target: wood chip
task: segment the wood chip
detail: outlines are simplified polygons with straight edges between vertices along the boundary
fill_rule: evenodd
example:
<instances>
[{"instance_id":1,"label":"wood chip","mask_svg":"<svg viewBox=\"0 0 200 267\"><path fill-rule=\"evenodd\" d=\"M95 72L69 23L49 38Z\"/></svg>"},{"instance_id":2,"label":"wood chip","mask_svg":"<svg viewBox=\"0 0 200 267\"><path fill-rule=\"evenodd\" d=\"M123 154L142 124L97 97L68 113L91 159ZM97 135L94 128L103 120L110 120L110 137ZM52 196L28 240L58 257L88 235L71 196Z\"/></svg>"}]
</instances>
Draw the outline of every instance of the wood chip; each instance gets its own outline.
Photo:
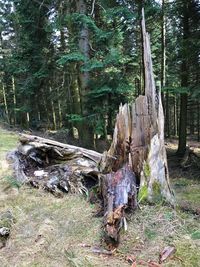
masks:
<instances>
[{"instance_id":1,"label":"wood chip","mask_svg":"<svg viewBox=\"0 0 200 267\"><path fill-rule=\"evenodd\" d=\"M93 248L92 251L94 253L108 255L112 255L113 253L113 251L111 251L99 248Z\"/></svg>"},{"instance_id":2,"label":"wood chip","mask_svg":"<svg viewBox=\"0 0 200 267\"><path fill-rule=\"evenodd\" d=\"M149 261L148 263L148 267L161 267L163 266L158 263L153 261Z\"/></svg>"},{"instance_id":3,"label":"wood chip","mask_svg":"<svg viewBox=\"0 0 200 267\"><path fill-rule=\"evenodd\" d=\"M161 263L165 261L165 260L171 256L176 252L176 248L172 246L168 246L164 248L164 249L160 254L159 262Z\"/></svg>"}]
</instances>

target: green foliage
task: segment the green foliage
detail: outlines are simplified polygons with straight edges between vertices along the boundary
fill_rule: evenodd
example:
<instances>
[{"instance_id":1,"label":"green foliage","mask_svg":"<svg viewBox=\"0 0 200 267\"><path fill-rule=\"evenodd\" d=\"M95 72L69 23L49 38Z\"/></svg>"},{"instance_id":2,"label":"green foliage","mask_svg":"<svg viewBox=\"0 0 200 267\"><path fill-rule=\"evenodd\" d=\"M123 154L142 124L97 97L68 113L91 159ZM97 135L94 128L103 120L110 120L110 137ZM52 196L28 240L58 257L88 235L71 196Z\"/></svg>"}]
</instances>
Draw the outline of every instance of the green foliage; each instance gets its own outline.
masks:
<instances>
[{"instance_id":1,"label":"green foliage","mask_svg":"<svg viewBox=\"0 0 200 267\"><path fill-rule=\"evenodd\" d=\"M58 64L63 65L67 63L74 62L86 61L86 59L84 55L79 52L73 52L71 53L70 53L66 55L62 55L60 59L58 60L57 61Z\"/></svg>"},{"instance_id":2,"label":"green foliage","mask_svg":"<svg viewBox=\"0 0 200 267\"><path fill-rule=\"evenodd\" d=\"M80 115L78 114L68 114L66 117L68 118L69 122L82 122L84 118Z\"/></svg>"},{"instance_id":3,"label":"green foliage","mask_svg":"<svg viewBox=\"0 0 200 267\"><path fill-rule=\"evenodd\" d=\"M74 0L57 2L50 0L27 1L23 0L6 1L6 4L0 3L2 17L1 22L2 41L1 45L2 55L0 59L1 85L4 84L8 113L9 121L13 124L25 125L30 128L45 123L47 128L56 128L65 127L69 129L75 124L81 123L88 118L87 122L95 132L101 135L112 134L115 117L120 103L131 101L144 92L144 84L142 54L142 44L140 23L142 3L145 8L146 26L150 36L154 70L156 81L160 84L162 73L162 16L165 15L166 23L166 84L162 89L164 96L168 95L169 99L168 104L163 106L169 110L165 114L170 114L170 123L173 124L175 120L174 115L175 105L179 112L180 94L187 94L194 102L200 97L199 82L199 74L200 70L199 57L199 36L200 10L196 0L185 1L175 1L173 5L167 3L162 11L162 3L154 0L142 1L95 1L94 15L88 15L91 10L91 3L86 1L86 14L79 13ZM88 32L87 55L80 48L81 32L85 28ZM187 13L189 21L189 36L184 36L183 19ZM5 100L1 89L0 94L1 108L5 114ZM87 88L81 88L81 78L88 76ZM187 64L188 71L184 72L181 67L185 60ZM195 133L197 133L197 112L195 112ZM187 74L187 85L182 83L184 75ZM13 76L16 84L13 92ZM14 90L16 103L14 105ZM167 96L163 99L167 103Z\"/></svg>"},{"instance_id":4,"label":"green foliage","mask_svg":"<svg viewBox=\"0 0 200 267\"><path fill-rule=\"evenodd\" d=\"M85 63L81 68L81 71L85 71L87 72L91 71L100 70L103 68L104 68L104 63L100 61L96 60L98 59L92 58L94 59L89 60L86 62Z\"/></svg>"},{"instance_id":5,"label":"green foliage","mask_svg":"<svg viewBox=\"0 0 200 267\"><path fill-rule=\"evenodd\" d=\"M190 92L190 88L188 87L184 87L178 86L180 87L163 87L162 90L163 92L167 92L171 94L183 94L188 93Z\"/></svg>"}]
</instances>

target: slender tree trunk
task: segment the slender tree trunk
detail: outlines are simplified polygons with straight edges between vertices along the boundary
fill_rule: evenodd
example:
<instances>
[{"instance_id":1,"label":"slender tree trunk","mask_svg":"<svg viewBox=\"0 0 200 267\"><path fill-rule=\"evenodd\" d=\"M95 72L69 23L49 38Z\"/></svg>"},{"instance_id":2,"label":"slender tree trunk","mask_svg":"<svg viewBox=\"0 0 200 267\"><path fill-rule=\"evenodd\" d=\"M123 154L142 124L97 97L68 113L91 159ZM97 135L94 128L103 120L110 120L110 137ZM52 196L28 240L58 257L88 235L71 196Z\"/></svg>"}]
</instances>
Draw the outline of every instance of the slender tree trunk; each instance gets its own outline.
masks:
<instances>
[{"instance_id":1,"label":"slender tree trunk","mask_svg":"<svg viewBox=\"0 0 200 267\"><path fill-rule=\"evenodd\" d=\"M57 123L56 114L54 100L53 102L52 89L50 85L49 89L50 95L51 101L50 99L52 112L53 124L54 130L58 129L57 128Z\"/></svg>"},{"instance_id":2,"label":"slender tree trunk","mask_svg":"<svg viewBox=\"0 0 200 267\"><path fill-rule=\"evenodd\" d=\"M12 83L13 97L13 107L14 121L14 125L16 125L16 93L15 80L13 75L12 77Z\"/></svg>"},{"instance_id":3,"label":"slender tree trunk","mask_svg":"<svg viewBox=\"0 0 200 267\"><path fill-rule=\"evenodd\" d=\"M189 111L190 109L189 116L190 114L189 123L190 131L190 135L194 135L194 127L195 129L194 125L195 117L194 118L195 114L195 112L196 106L195 108L195 103L191 100L190 106Z\"/></svg>"},{"instance_id":4,"label":"slender tree trunk","mask_svg":"<svg viewBox=\"0 0 200 267\"><path fill-rule=\"evenodd\" d=\"M187 107L188 97L187 93L182 93L180 99L180 111L179 132L179 138L178 149L177 153L181 155L185 153L187 138ZM189 37L189 27L188 4L185 0L184 5L184 9L182 21L183 27L183 31L184 49L186 49L186 44ZM182 53L181 77L181 86L185 88L189 87L188 86L189 67L188 64L187 55L184 54L186 53Z\"/></svg>"},{"instance_id":5,"label":"slender tree trunk","mask_svg":"<svg viewBox=\"0 0 200 267\"><path fill-rule=\"evenodd\" d=\"M58 104L58 109L59 123L59 128L62 128L63 124L62 119L62 111L61 104L60 95L60 91L58 87L57 86L57 90Z\"/></svg>"},{"instance_id":6,"label":"slender tree trunk","mask_svg":"<svg viewBox=\"0 0 200 267\"><path fill-rule=\"evenodd\" d=\"M9 114L7 102L6 92L5 91L5 87L3 83L2 86L3 94L4 102L5 112L6 114L7 122L10 123Z\"/></svg>"},{"instance_id":7,"label":"slender tree trunk","mask_svg":"<svg viewBox=\"0 0 200 267\"><path fill-rule=\"evenodd\" d=\"M138 94L144 94L145 92L145 74L144 57L144 47L143 42L144 44L143 40L142 25L142 17L140 20L140 27L141 43L141 54L140 71L140 93ZM140 0L136 2L138 2L138 12L139 16L141 16L143 5L144 7L144 0Z\"/></svg>"},{"instance_id":8,"label":"slender tree trunk","mask_svg":"<svg viewBox=\"0 0 200 267\"><path fill-rule=\"evenodd\" d=\"M169 93L167 89L166 96L165 95L166 99L165 112L166 116L165 119L166 117L165 121L166 129L167 136L169 139L170 135L170 116L169 112L170 114L169 105Z\"/></svg>"},{"instance_id":9,"label":"slender tree trunk","mask_svg":"<svg viewBox=\"0 0 200 267\"><path fill-rule=\"evenodd\" d=\"M187 105L188 95L186 94L182 94L180 100L180 113L179 130L179 140L178 149L177 153L183 155L185 151L186 147L187 131Z\"/></svg>"},{"instance_id":10,"label":"slender tree trunk","mask_svg":"<svg viewBox=\"0 0 200 267\"><path fill-rule=\"evenodd\" d=\"M88 87L89 83L89 79L90 79L88 71L81 71L79 68L79 83L80 87L81 105L83 120L79 128L79 135L81 139L82 145L86 147L94 147L94 136L92 127L90 122L88 108L88 96L87 96L89 89ZM80 52L85 56L85 60L86 62L89 58L89 52L90 48L89 43L89 31L87 25L83 23L81 30L80 28L79 39L79 46ZM78 13L85 15L87 14L87 8L86 1L84 0L78 0L77 3L77 9Z\"/></svg>"},{"instance_id":11,"label":"slender tree trunk","mask_svg":"<svg viewBox=\"0 0 200 267\"><path fill-rule=\"evenodd\" d=\"M47 126L49 129L50 123L50 119L48 106L46 96L45 98L45 93L43 87L41 91L43 105L45 113L44 111L45 116L46 115Z\"/></svg>"},{"instance_id":12,"label":"slender tree trunk","mask_svg":"<svg viewBox=\"0 0 200 267\"><path fill-rule=\"evenodd\" d=\"M178 133L177 130L177 105L176 94L174 97L174 136L175 136L179 135L176 133Z\"/></svg>"},{"instance_id":13,"label":"slender tree trunk","mask_svg":"<svg viewBox=\"0 0 200 267\"><path fill-rule=\"evenodd\" d=\"M200 105L198 101L198 107L197 120L197 128L198 136L197 139L199 143L200 140Z\"/></svg>"},{"instance_id":14,"label":"slender tree trunk","mask_svg":"<svg viewBox=\"0 0 200 267\"><path fill-rule=\"evenodd\" d=\"M166 84L166 24L165 7L165 0L162 0L162 29L161 33L162 39L162 49L161 72L161 90L162 88L162 91ZM167 114L165 113L164 92L161 92L162 102L163 104L164 114Z\"/></svg>"}]
</instances>

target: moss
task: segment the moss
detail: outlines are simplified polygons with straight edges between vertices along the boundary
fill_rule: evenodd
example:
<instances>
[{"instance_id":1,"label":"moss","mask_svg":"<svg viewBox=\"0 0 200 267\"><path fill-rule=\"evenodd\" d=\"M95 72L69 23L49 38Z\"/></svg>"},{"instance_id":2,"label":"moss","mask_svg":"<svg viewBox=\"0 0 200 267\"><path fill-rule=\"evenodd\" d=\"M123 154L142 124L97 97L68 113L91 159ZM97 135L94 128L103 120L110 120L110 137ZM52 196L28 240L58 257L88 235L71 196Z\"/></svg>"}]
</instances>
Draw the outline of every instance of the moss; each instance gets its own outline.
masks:
<instances>
[{"instance_id":1,"label":"moss","mask_svg":"<svg viewBox=\"0 0 200 267\"><path fill-rule=\"evenodd\" d=\"M151 173L151 170L149 164L145 162L144 167L144 173L145 177L150 177Z\"/></svg>"},{"instance_id":2,"label":"moss","mask_svg":"<svg viewBox=\"0 0 200 267\"><path fill-rule=\"evenodd\" d=\"M155 181L154 180L152 187L154 196L155 195L161 195L161 187L159 183Z\"/></svg>"},{"instance_id":3,"label":"moss","mask_svg":"<svg viewBox=\"0 0 200 267\"><path fill-rule=\"evenodd\" d=\"M198 230L196 231L191 234L191 238L194 240L200 239L200 231Z\"/></svg>"},{"instance_id":4,"label":"moss","mask_svg":"<svg viewBox=\"0 0 200 267\"><path fill-rule=\"evenodd\" d=\"M161 188L160 184L156 181L154 181L152 185L152 202L155 203L159 203L163 201L163 198L161 192Z\"/></svg>"},{"instance_id":5,"label":"moss","mask_svg":"<svg viewBox=\"0 0 200 267\"><path fill-rule=\"evenodd\" d=\"M142 186L141 186L139 190L138 197L138 202L141 203L142 202L143 203L147 201L148 195L148 188L146 184Z\"/></svg>"}]
</instances>

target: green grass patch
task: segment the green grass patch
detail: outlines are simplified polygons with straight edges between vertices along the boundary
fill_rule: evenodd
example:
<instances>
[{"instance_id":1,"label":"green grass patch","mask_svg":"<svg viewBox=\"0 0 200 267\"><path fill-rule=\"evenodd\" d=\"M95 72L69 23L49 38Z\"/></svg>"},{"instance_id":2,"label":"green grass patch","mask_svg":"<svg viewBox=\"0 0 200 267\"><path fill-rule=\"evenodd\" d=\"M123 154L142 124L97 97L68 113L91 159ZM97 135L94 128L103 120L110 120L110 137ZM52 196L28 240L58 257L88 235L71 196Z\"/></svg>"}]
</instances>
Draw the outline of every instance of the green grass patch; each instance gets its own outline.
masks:
<instances>
[{"instance_id":1,"label":"green grass patch","mask_svg":"<svg viewBox=\"0 0 200 267\"><path fill-rule=\"evenodd\" d=\"M200 239L200 230L198 230L196 231L191 234L191 238L194 240L196 240Z\"/></svg>"},{"instance_id":2,"label":"green grass patch","mask_svg":"<svg viewBox=\"0 0 200 267\"><path fill-rule=\"evenodd\" d=\"M10 187L16 188L20 189L19 188L23 185L18 181L11 175L7 175L4 177L6 182L7 182Z\"/></svg>"}]
</instances>

